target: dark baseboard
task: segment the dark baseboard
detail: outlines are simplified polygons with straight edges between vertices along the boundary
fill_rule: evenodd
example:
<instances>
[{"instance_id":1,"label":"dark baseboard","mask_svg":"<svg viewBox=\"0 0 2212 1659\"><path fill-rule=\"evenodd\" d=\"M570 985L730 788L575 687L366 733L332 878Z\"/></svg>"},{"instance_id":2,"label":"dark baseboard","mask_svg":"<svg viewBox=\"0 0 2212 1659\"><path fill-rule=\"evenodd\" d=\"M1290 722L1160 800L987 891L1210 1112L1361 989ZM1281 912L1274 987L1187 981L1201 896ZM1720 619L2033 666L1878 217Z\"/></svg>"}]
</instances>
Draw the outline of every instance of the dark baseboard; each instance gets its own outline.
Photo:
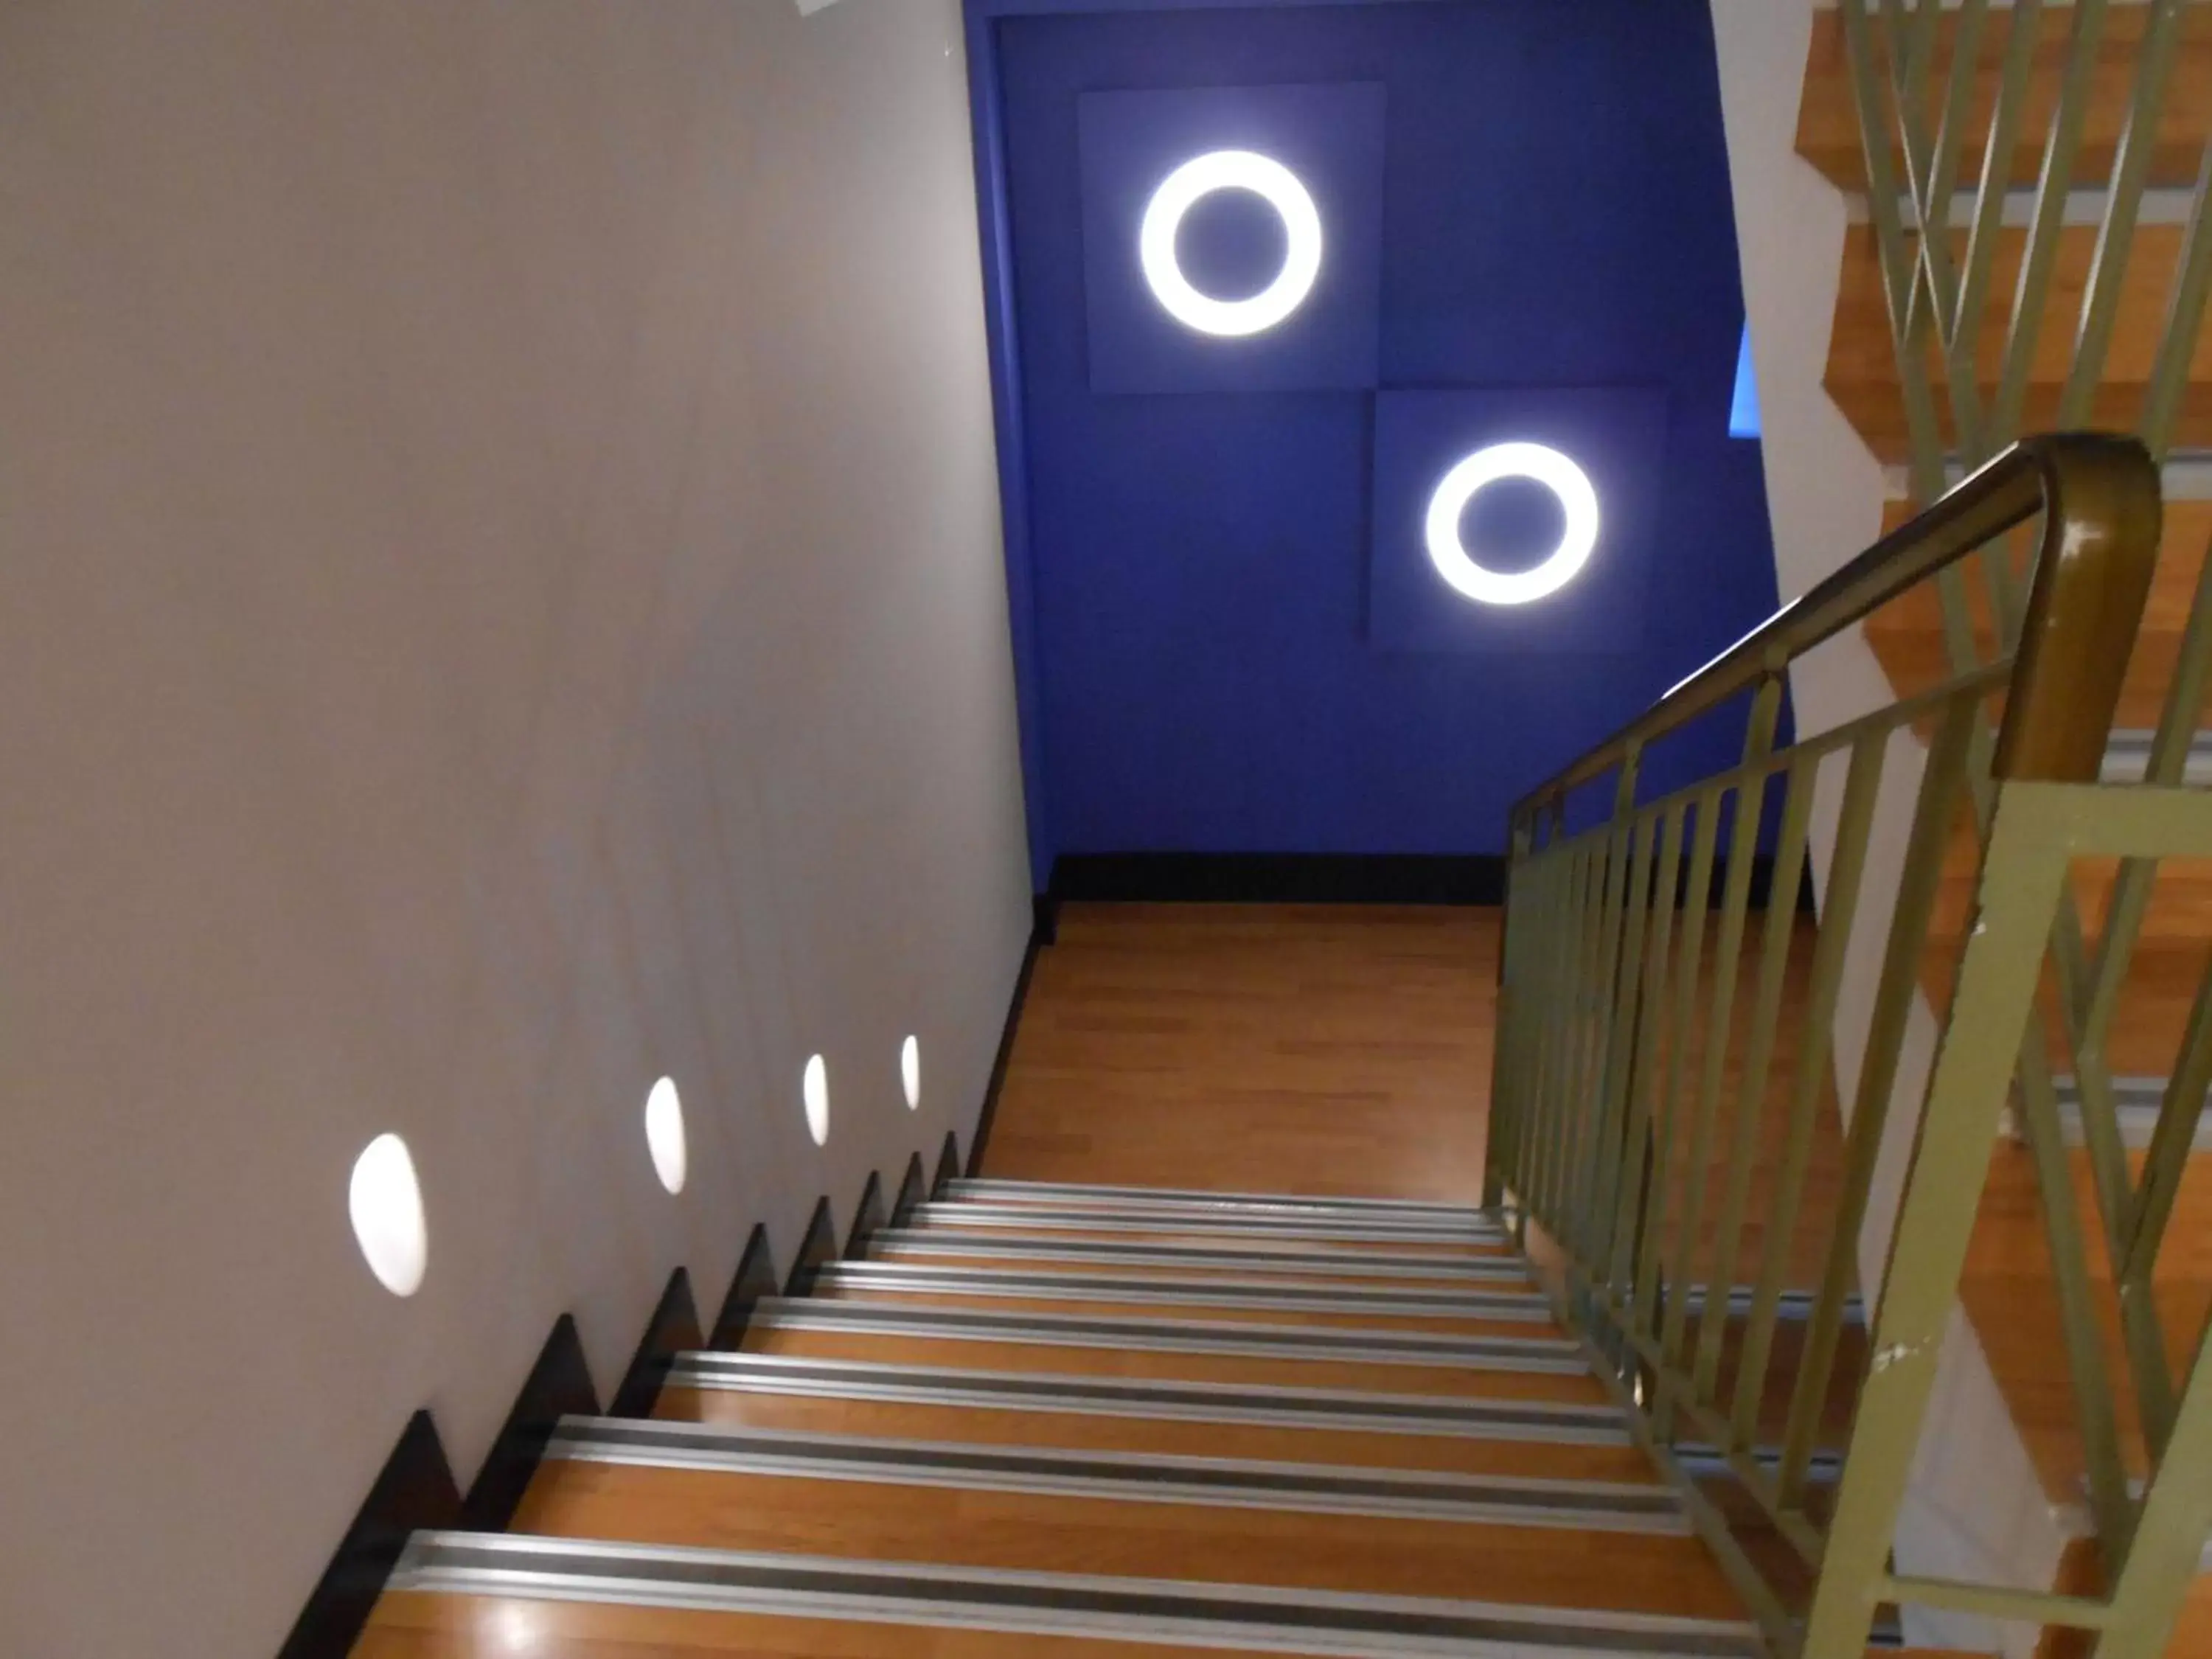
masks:
<instances>
[{"instance_id":1,"label":"dark baseboard","mask_svg":"<svg viewBox=\"0 0 2212 1659\"><path fill-rule=\"evenodd\" d=\"M827 1195L817 1200L782 1293L788 1297L802 1297L811 1295L820 1269L839 1259L836 1223Z\"/></svg>"},{"instance_id":2,"label":"dark baseboard","mask_svg":"<svg viewBox=\"0 0 2212 1659\"><path fill-rule=\"evenodd\" d=\"M1054 861L1048 898L1055 912L1060 902L1496 905L1504 902L1505 860L1498 855L1135 853L1063 854Z\"/></svg>"},{"instance_id":3,"label":"dark baseboard","mask_svg":"<svg viewBox=\"0 0 2212 1659\"><path fill-rule=\"evenodd\" d=\"M891 1209L890 1224L894 1226L903 1225L915 1208L930 1197L927 1172L921 1157L917 1153L911 1157Z\"/></svg>"},{"instance_id":4,"label":"dark baseboard","mask_svg":"<svg viewBox=\"0 0 2212 1659\"><path fill-rule=\"evenodd\" d=\"M573 1316L564 1312L556 1321L462 1506L461 1526L470 1530L503 1531L508 1527L562 1416L599 1414L599 1396L592 1382Z\"/></svg>"},{"instance_id":5,"label":"dark baseboard","mask_svg":"<svg viewBox=\"0 0 2212 1659\"><path fill-rule=\"evenodd\" d=\"M1451 905L1497 907L1505 901L1506 861L1502 855L1145 854L1062 854L1054 862L1050 891L1035 899L1042 933L1048 915L1053 939L1062 902ZM1749 899L1753 908L1765 908L1774 886L1772 856L1761 854L1753 859ZM1800 881L1796 908L1811 911L1812 884L1808 872ZM1717 861L1713 878L1716 905L1725 882L1725 858Z\"/></svg>"},{"instance_id":6,"label":"dark baseboard","mask_svg":"<svg viewBox=\"0 0 2212 1659\"><path fill-rule=\"evenodd\" d=\"M1051 942L1053 935L1041 921L1032 928L1012 996L966 1164L966 1174L971 1177L981 1175L997 1107L1010 1064L1020 1018L1040 951ZM1040 900L1040 917L1047 901Z\"/></svg>"},{"instance_id":7,"label":"dark baseboard","mask_svg":"<svg viewBox=\"0 0 2212 1659\"><path fill-rule=\"evenodd\" d=\"M707 1345L716 1350L736 1350L741 1345L755 1305L763 1297L776 1295L779 1283L765 1224L757 1224L752 1230L716 1319Z\"/></svg>"},{"instance_id":8,"label":"dark baseboard","mask_svg":"<svg viewBox=\"0 0 2212 1659\"><path fill-rule=\"evenodd\" d=\"M410 1534L416 1530L452 1528L460 1524L463 1500L430 1413L418 1409L410 1419L278 1654L278 1659L347 1659Z\"/></svg>"},{"instance_id":9,"label":"dark baseboard","mask_svg":"<svg viewBox=\"0 0 2212 1659\"><path fill-rule=\"evenodd\" d=\"M943 1141L930 1191L932 1196L942 1196L946 1193L951 1182L960 1177L963 1169L957 1133L948 1130Z\"/></svg>"},{"instance_id":10,"label":"dark baseboard","mask_svg":"<svg viewBox=\"0 0 2212 1659\"><path fill-rule=\"evenodd\" d=\"M846 1258L859 1258L864 1254L871 1238L884 1228L888 1220L879 1172L871 1170L848 1233L844 1253Z\"/></svg>"},{"instance_id":11,"label":"dark baseboard","mask_svg":"<svg viewBox=\"0 0 2212 1659\"><path fill-rule=\"evenodd\" d=\"M672 1273L608 1409L614 1417L650 1417L672 1361L678 1354L703 1346L704 1340L686 1268L678 1266Z\"/></svg>"}]
</instances>

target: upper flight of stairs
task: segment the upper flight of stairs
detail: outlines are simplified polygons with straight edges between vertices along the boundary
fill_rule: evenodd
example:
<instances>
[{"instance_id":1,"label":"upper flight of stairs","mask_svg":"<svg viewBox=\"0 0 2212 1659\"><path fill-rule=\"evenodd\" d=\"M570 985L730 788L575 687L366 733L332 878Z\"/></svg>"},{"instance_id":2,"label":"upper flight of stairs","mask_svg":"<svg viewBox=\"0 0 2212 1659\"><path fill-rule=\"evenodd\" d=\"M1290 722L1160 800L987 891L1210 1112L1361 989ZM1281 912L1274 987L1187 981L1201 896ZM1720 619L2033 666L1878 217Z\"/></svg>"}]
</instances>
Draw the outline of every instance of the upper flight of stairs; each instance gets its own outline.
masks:
<instances>
[{"instance_id":1,"label":"upper flight of stairs","mask_svg":"<svg viewBox=\"0 0 2212 1659\"><path fill-rule=\"evenodd\" d=\"M2137 423L2184 232L2179 221L2212 129L2212 7L2186 7L2178 55L2161 108L2145 182L2149 189L2126 275L2111 356L2092 404L2092 426L2130 430ZM2148 8L2121 3L2106 8L2073 181L2081 194L2060 236L2050 303L2026 389L2021 430L2049 430L2070 364L2074 328L2099 241L2094 198L2110 176L2126 118ZM1906 431L1875 239L1862 212L1848 235L1826 383L1836 403L1881 459L1899 463L1907 459ZM1986 390L1994 385L2026 230L2026 219L2068 55L2072 7L2042 7L2026 105L2016 127L2004 233L1997 246L1990 290L1994 298L1976 337L1977 374ZM1867 176L1840 19L1832 9L1816 15L1800 114L1797 151L1841 190L1863 198ZM2009 8L1991 7L1976 44L1974 90L1959 174L1961 188L1971 191L1980 179L1981 153L2014 17ZM2181 450L2212 450L2212 332L2198 338L2175 442ZM1959 19L1955 12L1941 22L1929 96L1931 129L1948 73ZM1960 226L1949 233L1962 250L1966 232ZM1893 142L1893 173L1903 176Z\"/></svg>"},{"instance_id":2,"label":"upper flight of stairs","mask_svg":"<svg viewBox=\"0 0 2212 1659\"><path fill-rule=\"evenodd\" d=\"M1448 1206L958 1182L811 1279L811 1295L760 1301L737 1350L686 1354L674 1364L651 1419L568 1418L554 1437L507 1534L418 1534L355 1651L365 1659L678 1653L1121 1656L1226 1650L1310 1654L1728 1656L1758 1652L1757 1636L1734 1591L1496 1222Z\"/></svg>"},{"instance_id":3,"label":"upper flight of stairs","mask_svg":"<svg viewBox=\"0 0 2212 1659\"><path fill-rule=\"evenodd\" d=\"M1996 1152L1961 1291L2014 1419L2055 1504L2081 1504L2086 1463L2042 1229L2042 1197L2027 1149L2007 1143ZM1845 194L1851 210L1825 374L1826 389L1875 455L1900 474L1908 455L1904 400L1867 193L1868 176L1840 17L1832 9L1816 16L1799 114L1797 152ZM2123 271L2111 348L2087 406L2089 424L2128 432L2143 421L2153 356L2166 330L2191 203L2212 134L2212 6L2189 4L2180 13L2177 52L2155 122L2138 226ZM2114 781L2142 779L2150 731L2162 716L2212 533L2212 326L2199 325L2166 465L2165 541L2143 623L2131 652L2103 774ZM2106 7L2049 295L2038 317L2021 429L2045 430L2057 420L2152 8L2118 3ZM2105 1059L2124 1103L2122 1133L2139 1153L2151 1118L2140 1103L2162 1091L2189 1024L2212 927L2212 882L2202 865L2175 860L2161 872L2109 1034ZM1976 321L1974 362L1986 404L2014 319L2014 279L2076 18L2072 6L2042 7L2014 152L1998 176L2007 192L1986 314ZM2199 1150L2156 1268L2152 1292L2177 1345L2201 1328L2212 1296L2212 1154ZM1868 619L1865 637L1900 698L1929 690L1950 677L1936 592L1924 584ZM1931 1005L1942 1012L1973 915L1980 848L1963 818L1954 836L1921 977ZM1948 234L1963 252L1989 121L2016 12L1992 6L1984 17L1972 60L1973 97ZM2111 861L2081 860L2073 871L2075 897L2094 943L2115 871ZM1939 21L1928 83L1931 118L1950 75L1960 15ZM2045 1002L2061 1103L2079 1141L2075 1066ZM2112 1265L2092 1225L2087 1271L2103 1306L2116 1306ZM1968 573L1978 649L1984 661L1997 650L1985 588ZM2071 1173L2081 1214L2097 1216L2087 1156L2076 1145ZM2200 730L2183 781L2200 787L2212 781L2212 746ZM2115 1377L2129 1376L2116 1316L2107 1321L2107 1364ZM1948 428L1950 408L1939 360L1930 354L1936 402ZM2123 1438L2136 1447L2130 1388L2122 1385ZM1902 499L1887 503L1884 530L1902 525L1914 510ZM1895 175L1902 178L1893 131L1887 133Z\"/></svg>"}]
</instances>

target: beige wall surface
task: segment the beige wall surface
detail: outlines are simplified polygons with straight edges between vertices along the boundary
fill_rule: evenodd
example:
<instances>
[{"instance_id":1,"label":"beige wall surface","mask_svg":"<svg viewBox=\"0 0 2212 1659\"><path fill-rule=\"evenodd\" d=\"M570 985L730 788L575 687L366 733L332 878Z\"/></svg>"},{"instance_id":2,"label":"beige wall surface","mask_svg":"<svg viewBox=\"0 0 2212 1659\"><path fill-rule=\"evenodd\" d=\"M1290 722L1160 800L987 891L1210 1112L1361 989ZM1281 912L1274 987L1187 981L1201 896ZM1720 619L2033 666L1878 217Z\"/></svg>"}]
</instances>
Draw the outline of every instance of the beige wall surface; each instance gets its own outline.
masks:
<instances>
[{"instance_id":1,"label":"beige wall surface","mask_svg":"<svg viewBox=\"0 0 2212 1659\"><path fill-rule=\"evenodd\" d=\"M818 1193L848 1217L867 1174L972 1127L1028 925L1019 788L957 0L849 0L805 20L781 0L7 0L0 13L0 1387L10 1406L0 1492L0 1650L27 1659L244 1656L273 1650L410 1409L432 1406L465 1482L555 1316L572 1310L605 1393L675 1266L718 1297L752 1222L767 1220L785 1261ZM410 1139L429 1212L428 1278L411 1301L386 1295L358 1258L345 1218L351 1158L380 1130ZM671 1072L690 1115L691 1182L672 1200L656 1184L640 1127L647 1086ZM798 1079L812 1051L827 1054L834 1119L826 1152L805 1135ZM896 1050L909 1030L922 1042L922 1109L900 1100Z\"/></svg>"}]
</instances>

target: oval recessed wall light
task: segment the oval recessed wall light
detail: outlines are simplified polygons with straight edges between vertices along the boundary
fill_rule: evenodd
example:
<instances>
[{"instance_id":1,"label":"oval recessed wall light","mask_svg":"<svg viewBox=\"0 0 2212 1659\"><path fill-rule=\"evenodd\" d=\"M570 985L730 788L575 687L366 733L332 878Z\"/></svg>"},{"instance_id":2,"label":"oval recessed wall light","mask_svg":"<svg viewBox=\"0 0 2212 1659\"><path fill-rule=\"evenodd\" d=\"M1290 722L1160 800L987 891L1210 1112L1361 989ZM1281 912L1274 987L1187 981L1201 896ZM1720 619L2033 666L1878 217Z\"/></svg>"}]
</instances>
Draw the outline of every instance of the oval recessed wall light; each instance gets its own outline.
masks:
<instances>
[{"instance_id":1,"label":"oval recessed wall light","mask_svg":"<svg viewBox=\"0 0 2212 1659\"><path fill-rule=\"evenodd\" d=\"M653 1085L647 1097L644 1112L645 1133L654 1170L662 1185L672 1194L680 1194L686 1181L688 1164L687 1139L679 1093L672 1078L664 1076Z\"/></svg>"},{"instance_id":2,"label":"oval recessed wall light","mask_svg":"<svg viewBox=\"0 0 2212 1659\"><path fill-rule=\"evenodd\" d=\"M830 1102L824 1058L817 1053L806 1061L802 1078L802 1099L807 1127L817 1146L826 1146L830 1130Z\"/></svg>"},{"instance_id":3,"label":"oval recessed wall light","mask_svg":"<svg viewBox=\"0 0 2212 1659\"><path fill-rule=\"evenodd\" d=\"M1441 578L1466 598L1486 605L1513 605L1528 603L1560 590L1583 568L1596 544L1600 525L1599 503L1589 477L1574 461L1555 449L1530 441L1492 444L1465 458L1443 476L1431 496L1425 518L1425 539L1429 559ZM1564 511L1565 526L1559 544L1540 562L1527 570L1508 573L1485 568L1462 544L1460 518L1478 490L1506 478L1528 478L1552 490Z\"/></svg>"},{"instance_id":4,"label":"oval recessed wall light","mask_svg":"<svg viewBox=\"0 0 2212 1659\"><path fill-rule=\"evenodd\" d=\"M388 1133L375 1137L358 1156L352 1169L349 1193L349 1212L356 1241L374 1275L394 1296L410 1297L420 1287L427 1267L427 1227L416 1172L408 1146L398 1134Z\"/></svg>"},{"instance_id":5,"label":"oval recessed wall light","mask_svg":"<svg viewBox=\"0 0 2212 1659\"><path fill-rule=\"evenodd\" d=\"M905 1102L909 1110L918 1109L921 1097L921 1062L918 1038L910 1034L904 1040L900 1049L900 1073Z\"/></svg>"},{"instance_id":6,"label":"oval recessed wall light","mask_svg":"<svg viewBox=\"0 0 2212 1659\"><path fill-rule=\"evenodd\" d=\"M1198 331L1220 337L1257 334L1285 320L1304 301L1317 278L1322 258L1322 232L1318 211L1310 193L1294 173L1273 159L1250 151L1223 150L1199 155L1177 167L1158 186L1145 212L1139 232L1139 259L1147 283L1160 305L1179 322ZM1242 300L1220 300L1202 293L1188 282L1176 255L1176 235L1184 216L1203 197L1230 188L1256 193L1273 207L1283 222L1287 244L1281 269L1266 289Z\"/></svg>"}]
</instances>

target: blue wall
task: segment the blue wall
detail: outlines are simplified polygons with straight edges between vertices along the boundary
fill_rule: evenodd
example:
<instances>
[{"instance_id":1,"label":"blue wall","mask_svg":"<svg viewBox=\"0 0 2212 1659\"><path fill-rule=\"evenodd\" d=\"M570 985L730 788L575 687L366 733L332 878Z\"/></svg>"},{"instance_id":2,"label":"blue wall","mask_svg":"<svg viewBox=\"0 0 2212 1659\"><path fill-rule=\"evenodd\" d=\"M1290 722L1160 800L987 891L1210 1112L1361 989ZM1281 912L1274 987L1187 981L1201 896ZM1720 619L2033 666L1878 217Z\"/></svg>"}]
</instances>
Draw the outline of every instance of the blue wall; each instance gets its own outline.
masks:
<instances>
[{"instance_id":1,"label":"blue wall","mask_svg":"<svg viewBox=\"0 0 2212 1659\"><path fill-rule=\"evenodd\" d=\"M1729 439L1729 408L1743 316L1706 0L1428 0L1424 3L1000 17L995 24L1000 105L1018 371L1027 542L1014 589L1030 642L1021 675L1040 872L1055 852L1207 851L1476 853L1502 851L1509 804L1775 608L1773 566L1757 447ZM1084 90L1357 80L1388 86L1382 357L1385 386L1660 385L1670 393L1669 441L1647 648L1632 658L1395 654L1372 649L1364 631L1370 401L1361 392L1101 396L1088 390L1075 100ZM1733 760L1736 738L1722 731L1670 745L1661 781Z\"/></svg>"}]
</instances>

